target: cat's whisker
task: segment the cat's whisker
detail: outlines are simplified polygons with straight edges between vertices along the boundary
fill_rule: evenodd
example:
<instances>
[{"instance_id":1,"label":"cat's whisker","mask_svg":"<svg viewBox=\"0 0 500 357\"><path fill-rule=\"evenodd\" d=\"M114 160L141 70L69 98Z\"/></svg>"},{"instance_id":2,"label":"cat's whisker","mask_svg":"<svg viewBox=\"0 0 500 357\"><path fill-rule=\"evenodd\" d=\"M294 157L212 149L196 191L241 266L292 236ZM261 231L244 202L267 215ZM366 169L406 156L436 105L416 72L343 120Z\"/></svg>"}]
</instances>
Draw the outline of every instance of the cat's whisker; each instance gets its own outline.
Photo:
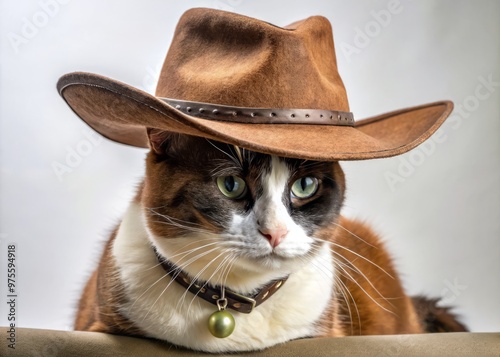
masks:
<instances>
[{"instance_id":1,"label":"cat's whisker","mask_svg":"<svg viewBox=\"0 0 500 357\"><path fill-rule=\"evenodd\" d=\"M186 231L204 234L214 234L208 230L202 228L189 226L178 222L173 221L170 217L154 212L154 215L158 216L164 219L165 220L155 221L155 222L168 225L179 228Z\"/></svg>"},{"instance_id":2,"label":"cat's whisker","mask_svg":"<svg viewBox=\"0 0 500 357\"><path fill-rule=\"evenodd\" d=\"M235 168L235 167L233 166L227 166L226 164L226 167L220 167L211 171L211 175L212 177L229 176L234 174ZM236 169L240 169L238 168L236 168Z\"/></svg>"},{"instance_id":3,"label":"cat's whisker","mask_svg":"<svg viewBox=\"0 0 500 357\"><path fill-rule=\"evenodd\" d=\"M229 256L224 257L222 261L213 272L206 280L203 285L196 284L196 283L202 274L214 263L222 256L227 253L228 249L226 249L221 252L214 258L203 267L194 277L191 281L189 287L185 291L178 303L182 302L183 303L191 286L195 285L196 288L203 289L210 281L217 272L218 272L222 265ZM189 311L191 303L188 308ZM193 298L197 296L197 293Z\"/></svg>"},{"instance_id":4,"label":"cat's whisker","mask_svg":"<svg viewBox=\"0 0 500 357\"><path fill-rule=\"evenodd\" d=\"M178 268L182 270L194 262L207 255L220 249L221 248L217 246L217 247L209 249L208 251L204 251L190 258L187 261L183 262L181 261L192 253L189 253L186 254L176 262Z\"/></svg>"},{"instance_id":5,"label":"cat's whisker","mask_svg":"<svg viewBox=\"0 0 500 357\"><path fill-rule=\"evenodd\" d=\"M158 263L150 267L143 270L144 271L148 271L153 269L161 265L161 264L159 261Z\"/></svg>"},{"instance_id":6,"label":"cat's whisker","mask_svg":"<svg viewBox=\"0 0 500 357\"><path fill-rule=\"evenodd\" d=\"M211 140L207 139L205 140L213 147L217 150L225 155L239 167L241 168L241 165L237 158L236 158L229 153L228 153L215 145Z\"/></svg>"},{"instance_id":7,"label":"cat's whisker","mask_svg":"<svg viewBox=\"0 0 500 357\"><path fill-rule=\"evenodd\" d=\"M351 335L353 334L353 312L350 305L349 300L352 302L356 310L356 314L360 328L361 328L361 319L357 304L354 298L348 289L345 284L338 276L335 271L334 266L337 263L341 263L333 256L331 255L332 261L329 260L325 261L322 259L315 261L311 260L312 265L327 279L331 279L332 275L335 282L334 289L339 290L343 297L349 314L350 325ZM321 247L312 246L310 252L304 256L299 258L306 261L308 257L318 257L318 254L312 254L314 253L318 253L321 251ZM345 295L348 294L349 296Z\"/></svg>"},{"instance_id":8,"label":"cat's whisker","mask_svg":"<svg viewBox=\"0 0 500 357\"><path fill-rule=\"evenodd\" d=\"M135 299L133 305L132 303L132 307L134 306L139 299L143 296L160 281L175 271L179 267L176 267L158 279L145 290L140 296ZM212 245L217 244L217 242L213 242L213 243L208 244L189 250L190 251L180 253L175 255L169 256L169 260L179 255L184 254L184 256L183 257L194 252L198 250L200 250ZM161 265L163 263L159 262L158 263L151 267L146 269L146 271L153 269ZM208 254L212 251L208 251L210 252L206 254ZM181 260L183 259L182 257Z\"/></svg>"},{"instance_id":9,"label":"cat's whisker","mask_svg":"<svg viewBox=\"0 0 500 357\"><path fill-rule=\"evenodd\" d=\"M164 274L153 283L143 292L136 298L131 306L132 307L150 290L159 282L165 278L169 276L169 274L167 273L165 274ZM159 264L161 264L160 262Z\"/></svg>"},{"instance_id":10,"label":"cat's whisker","mask_svg":"<svg viewBox=\"0 0 500 357\"><path fill-rule=\"evenodd\" d=\"M213 232L207 231L209 230L204 230L197 228L193 227L183 226L178 224L174 224L169 222L161 221L153 221L153 222L161 224L179 228L184 231L187 231L177 235L180 237L184 237L190 233L195 233L203 235L213 235Z\"/></svg>"},{"instance_id":11,"label":"cat's whisker","mask_svg":"<svg viewBox=\"0 0 500 357\"><path fill-rule=\"evenodd\" d=\"M243 165L243 161L244 163L240 148L238 146L234 145L231 147L233 147L236 154L238 158L241 165L242 167Z\"/></svg>"},{"instance_id":12,"label":"cat's whisker","mask_svg":"<svg viewBox=\"0 0 500 357\"><path fill-rule=\"evenodd\" d=\"M366 295L368 297L378 306L385 311L394 315L396 314L392 311L383 306L373 297L366 290L359 282L357 282L355 278L345 269L343 265L337 264L338 268L341 269L339 273L347 277L363 291ZM375 287L374 289L381 297L385 301L392 306L393 306L390 302L386 301L384 297L383 296ZM373 287L373 286L369 280L365 280Z\"/></svg>"},{"instance_id":13,"label":"cat's whisker","mask_svg":"<svg viewBox=\"0 0 500 357\"><path fill-rule=\"evenodd\" d=\"M345 257L337 252L333 249L329 249L334 255L332 256L334 264L342 271L338 272L351 280L360 287L363 292L373 301L378 305L383 308L379 303L375 301L375 298L370 295L348 272L345 268L348 268L360 274L376 293L386 302L393 307L394 307L387 298L380 293L380 292L374 285L371 281L354 263L350 261ZM345 263L337 258L335 258L335 255L341 258ZM389 311L385 307L384 310ZM332 243L331 241L327 243ZM344 274L341 273L344 272Z\"/></svg>"},{"instance_id":14,"label":"cat's whisker","mask_svg":"<svg viewBox=\"0 0 500 357\"><path fill-rule=\"evenodd\" d=\"M202 250L208 247L216 245L224 245L224 243L219 241L213 241L213 242L206 244L193 248L186 250L184 249L188 246L193 244L189 244L182 247L173 252L173 254L169 255L168 259L173 259L178 257L182 255L184 257L197 251ZM201 241L197 241L200 242L203 240L199 240ZM183 258L179 259L182 260ZM210 239L205 239L208 240Z\"/></svg>"},{"instance_id":15,"label":"cat's whisker","mask_svg":"<svg viewBox=\"0 0 500 357\"><path fill-rule=\"evenodd\" d=\"M172 259L177 257L181 255L185 256L199 250L201 250L207 247L214 245L220 245L225 243L223 241L222 243L214 238L206 238L204 239L200 239L187 244L173 252L173 254L169 255L169 259ZM185 248L191 245L198 244L207 240L212 240L213 242L208 244L202 245L192 249L186 251ZM150 267L143 270L144 271L148 271L153 269L161 265L163 263L159 262L154 265Z\"/></svg>"},{"instance_id":16,"label":"cat's whisker","mask_svg":"<svg viewBox=\"0 0 500 357\"><path fill-rule=\"evenodd\" d=\"M225 250L221 252L214 258L209 262L196 274L192 280L191 285L195 284L203 273L214 263L222 256L227 253L228 249L225 249ZM228 257L226 255L219 264L218 266L212 273L205 281L206 282L202 285L204 286L210 282L210 281L220 268L220 265L223 264Z\"/></svg>"},{"instance_id":17,"label":"cat's whisker","mask_svg":"<svg viewBox=\"0 0 500 357\"><path fill-rule=\"evenodd\" d=\"M354 233L341 225L341 224L334 222L332 222L332 224L340 228L356 238L368 245L372 247L373 248L377 249L379 248L371 244L364 239Z\"/></svg>"},{"instance_id":18,"label":"cat's whisker","mask_svg":"<svg viewBox=\"0 0 500 357\"><path fill-rule=\"evenodd\" d=\"M340 290L345 302L349 315L351 335L355 334L354 333L353 318L353 312L350 305L349 299L351 300L355 308L358 321L359 330L359 334L361 334L361 318L357 303L352 294L349 290L345 284L340 278L336 276L335 279L336 285ZM346 296L346 292L348 296Z\"/></svg>"},{"instance_id":19,"label":"cat's whisker","mask_svg":"<svg viewBox=\"0 0 500 357\"><path fill-rule=\"evenodd\" d=\"M222 269L224 265L232 256L233 255L229 255L225 257L224 258L223 260L206 281L205 285L209 283L214 276ZM223 253L223 254L230 253L233 251L230 249L226 249ZM220 275L221 276L219 280L221 280L221 284L222 286L223 276L223 270Z\"/></svg>"},{"instance_id":20,"label":"cat's whisker","mask_svg":"<svg viewBox=\"0 0 500 357\"><path fill-rule=\"evenodd\" d=\"M156 209L152 208L148 208L148 209L152 214L157 215L170 221L176 221L180 224L191 225L196 226L203 227L202 225L197 223L193 222L186 221L181 219L170 216L163 213L158 212Z\"/></svg>"},{"instance_id":21,"label":"cat's whisker","mask_svg":"<svg viewBox=\"0 0 500 357\"><path fill-rule=\"evenodd\" d=\"M371 281L354 263L354 262L350 261L345 257L341 255L336 252L334 252L338 257L343 259L343 260L348 263L342 263L343 266L351 268L354 271L360 274L365 280L380 297L386 301L392 306L394 306L389 302L388 302L386 297L381 294ZM341 263L337 258L336 262Z\"/></svg>"},{"instance_id":22,"label":"cat's whisker","mask_svg":"<svg viewBox=\"0 0 500 357\"><path fill-rule=\"evenodd\" d=\"M160 217L165 220L155 221L156 222L162 224L170 225L181 229L185 231L207 235L214 235L214 232L204 229L202 225L191 222L185 221L157 212L153 210L150 210L152 215ZM197 226L199 227L193 227L193 225Z\"/></svg>"},{"instance_id":23,"label":"cat's whisker","mask_svg":"<svg viewBox=\"0 0 500 357\"><path fill-rule=\"evenodd\" d=\"M316 166L318 166L320 167L324 165L324 162L312 161L308 160L304 160L300 165L300 168L304 170L310 170Z\"/></svg>"},{"instance_id":24,"label":"cat's whisker","mask_svg":"<svg viewBox=\"0 0 500 357\"><path fill-rule=\"evenodd\" d=\"M154 306L161 297L167 290L170 285L174 282L181 270L185 270L183 269L188 266L193 262L206 255L211 253L211 252L216 250L220 248L218 248L217 247L205 252L203 252L194 257L190 259L186 262L181 265L176 266L175 268L168 272L167 271L167 275L169 275L174 272L177 271L174 275L170 282L167 285L162 291L150 307L146 314L145 313L144 319L148 316Z\"/></svg>"},{"instance_id":25,"label":"cat's whisker","mask_svg":"<svg viewBox=\"0 0 500 357\"><path fill-rule=\"evenodd\" d=\"M152 309L157 302L165 292L172 284L175 280L176 275L174 275L174 276L161 292L153 303L154 304L151 304L148 310L144 316L143 317L143 321L145 321L147 316L149 315ZM144 293L139 297L138 297L134 303L138 301L140 297L144 295ZM169 276L169 273L167 273L163 276ZM149 288L147 289L148 291L149 289ZM152 286L149 287L151 288Z\"/></svg>"},{"instance_id":26,"label":"cat's whisker","mask_svg":"<svg viewBox=\"0 0 500 357\"><path fill-rule=\"evenodd\" d=\"M224 269L221 274L222 278L221 281L222 281L221 285L223 286L227 286L227 280L230 274L235 262L238 258L236 255L233 255L231 259L232 260L229 260L227 265Z\"/></svg>"},{"instance_id":27,"label":"cat's whisker","mask_svg":"<svg viewBox=\"0 0 500 357\"><path fill-rule=\"evenodd\" d=\"M175 227L180 228L180 229L192 232L209 234L213 232L211 232L203 228L199 227L189 226L189 225L174 221L168 217L165 216L157 213L153 214L163 219L161 220L157 220L153 222L165 224Z\"/></svg>"},{"instance_id":28,"label":"cat's whisker","mask_svg":"<svg viewBox=\"0 0 500 357\"><path fill-rule=\"evenodd\" d=\"M302 256L297 257L306 263L311 264L323 275L328 279L335 275L335 271L334 266L330 260L325 260L320 256L317 253L321 252L321 247L316 247L312 246L309 252ZM316 262L313 258L319 258ZM330 257L334 260L336 258Z\"/></svg>"},{"instance_id":29,"label":"cat's whisker","mask_svg":"<svg viewBox=\"0 0 500 357\"><path fill-rule=\"evenodd\" d=\"M242 171L241 170L242 166L240 164L236 165L233 160L229 161L224 159L215 159L214 158L213 163L221 162L210 171L210 175L213 177L226 176L232 175L236 172Z\"/></svg>"},{"instance_id":30,"label":"cat's whisker","mask_svg":"<svg viewBox=\"0 0 500 357\"><path fill-rule=\"evenodd\" d=\"M312 239L329 243L337 247L347 251L356 256L366 261L379 269L383 272L388 276L393 279L395 278L384 269L380 266L369 259L358 253L350 249L332 241L329 241L321 239L316 237L312 237ZM336 251L332 249L333 253L334 252ZM336 254L340 254L338 253L336 252Z\"/></svg>"},{"instance_id":31,"label":"cat's whisker","mask_svg":"<svg viewBox=\"0 0 500 357\"><path fill-rule=\"evenodd\" d=\"M165 293L175 280L175 275L174 277L165 287L150 307L146 313L143 317L143 322L150 313L154 306L158 301L164 293ZM168 276L168 274L165 274L165 276ZM136 301L138 300L137 298Z\"/></svg>"},{"instance_id":32,"label":"cat's whisker","mask_svg":"<svg viewBox=\"0 0 500 357\"><path fill-rule=\"evenodd\" d=\"M334 250L332 248L331 251L334 256L332 256L334 264L342 270L338 273L343 275L350 280L359 285L357 281L348 273L346 269L349 269L361 275L365 280L378 295L385 301L390 305L393 306L387 299L385 296L380 293L380 292L371 281L354 263L355 262L350 261L345 257ZM370 299L374 300L374 298L365 291L370 298ZM346 274L342 274L343 271ZM342 260L337 259L341 258ZM337 256L338 258L334 257Z\"/></svg>"},{"instance_id":33,"label":"cat's whisker","mask_svg":"<svg viewBox=\"0 0 500 357\"><path fill-rule=\"evenodd\" d=\"M200 290L204 288L208 285L210 281L221 268L224 267L220 275L223 276L226 269L226 268L237 258L230 255L227 255L222 261L209 278L201 285ZM188 307L188 311L189 311L193 302L198 294L197 292L193 297ZM221 286L223 289L225 285L223 278L221 278ZM230 249L226 249L225 251L220 254L230 253ZM197 280L197 278L196 277L193 281Z\"/></svg>"}]
</instances>

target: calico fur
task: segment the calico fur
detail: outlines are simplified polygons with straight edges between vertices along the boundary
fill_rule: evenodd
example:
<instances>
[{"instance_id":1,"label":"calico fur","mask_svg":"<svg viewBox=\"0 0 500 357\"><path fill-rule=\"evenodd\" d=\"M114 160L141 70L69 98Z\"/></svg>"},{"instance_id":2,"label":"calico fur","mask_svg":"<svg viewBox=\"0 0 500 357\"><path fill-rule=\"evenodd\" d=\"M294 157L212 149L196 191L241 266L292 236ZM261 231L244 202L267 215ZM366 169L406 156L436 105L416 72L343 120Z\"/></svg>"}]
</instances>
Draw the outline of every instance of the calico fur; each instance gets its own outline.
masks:
<instances>
[{"instance_id":1,"label":"calico fur","mask_svg":"<svg viewBox=\"0 0 500 357\"><path fill-rule=\"evenodd\" d=\"M239 148L199 138L150 130L151 151L147 157L145 178L118 228L114 231L106 245L98 267L89 280L82 295L75 323L75 329L157 338L192 349L213 352L257 350L293 339L305 337L416 333L424 332L425 320L417 314L413 300L405 294L390 257L379 238L364 224L342 218L340 214L345 188L345 179L339 164L280 158L246 151ZM172 280L159 263L154 248L163 257L182 269L196 281L217 286L223 285L242 294L250 295L271 280L288 277L287 281L279 291L249 314L232 312L237 323L233 334L223 339L214 338L207 329L207 318L218 308L196 297ZM229 199L221 194L215 183L216 177L230 175L244 177L248 191L242 199ZM300 199L290 193L290 184L305 176L317 177L320 183L317 192L311 197Z\"/></svg>"}]
</instances>

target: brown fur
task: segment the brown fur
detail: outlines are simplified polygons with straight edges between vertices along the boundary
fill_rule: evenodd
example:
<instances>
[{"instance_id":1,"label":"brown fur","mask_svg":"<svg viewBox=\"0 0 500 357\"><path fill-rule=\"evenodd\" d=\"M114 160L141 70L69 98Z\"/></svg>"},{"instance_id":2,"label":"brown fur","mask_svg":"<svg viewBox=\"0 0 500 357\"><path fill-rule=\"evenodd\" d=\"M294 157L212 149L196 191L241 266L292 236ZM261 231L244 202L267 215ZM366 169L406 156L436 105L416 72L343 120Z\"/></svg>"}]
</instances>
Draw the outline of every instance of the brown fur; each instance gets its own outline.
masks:
<instances>
[{"instance_id":1,"label":"brown fur","mask_svg":"<svg viewBox=\"0 0 500 357\"><path fill-rule=\"evenodd\" d=\"M106 244L98 266L87 282L79 301L77 313L75 318L74 329L78 331L105 332L104 333L127 335L144 336L144 333L134 326L132 322L122 315L119 309L125 298L122 293L123 289L122 283L119 279L114 259L111 253L112 245L117 233L118 227L112 233ZM139 202L143 190L143 186L141 183L134 202Z\"/></svg>"},{"instance_id":2,"label":"brown fur","mask_svg":"<svg viewBox=\"0 0 500 357\"><path fill-rule=\"evenodd\" d=\"M411 300L404 292L390 257L379 238L367 226L355 221L341 218L339 225L322 232L322 238L333 242L333 256L337 263L337 298L332 303L338 311L338 317L343 335L366 335L387 334L418 333L423 332ZM322 319L321 324L328 324L332 316L327 316L328 320Z\"/></svg>"},{"instance_id":3,"label":"brown fur","mask_svg":"<svg viewBox=\"0 0 500 357\"><path fill-rule=\"evenodd\" d=\"M102 332L114 334L135 335L144 335L139 329L135 328L133 323L123 316L119 310L123 298L122 291L122 286L117 276L114 260L111 254L111 248L116 232L115 230L106 245L97 270L93 273L86 286L80 300L79 307L75 322L75 330L98 332Z\"/></svg>"}]
</instances>

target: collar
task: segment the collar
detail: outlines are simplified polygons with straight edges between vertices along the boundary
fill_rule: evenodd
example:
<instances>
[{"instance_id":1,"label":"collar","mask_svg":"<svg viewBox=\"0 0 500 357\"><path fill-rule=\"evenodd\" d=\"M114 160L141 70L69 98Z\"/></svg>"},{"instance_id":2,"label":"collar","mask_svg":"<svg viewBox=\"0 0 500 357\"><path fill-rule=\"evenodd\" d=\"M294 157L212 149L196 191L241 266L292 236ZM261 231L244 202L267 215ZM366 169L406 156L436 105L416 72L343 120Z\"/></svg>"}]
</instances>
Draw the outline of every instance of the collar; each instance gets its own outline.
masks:
<instances>
[{"instance_id":1,"label":"collar","mask_svg":"<svg viewBox=\"0 0 500 357\"><path fill-rule=\"evenodd\" d=\"M221 299L221 286L212 286L207 283L202 284L194 283L192 279L181 269L159 255L156 249L154 249L157 259L167 274L171 276L177 283L195 295L214 305L218 306L218 300ZM270 282L265 285L258 291L254 294L250 296L240 294L225 288L225 298L227 301L227 308L243 313L247 314L252 312L254 308L258 306L268 299L285 284L288 277L284 277Z\"/></svg>"}]
</instances>

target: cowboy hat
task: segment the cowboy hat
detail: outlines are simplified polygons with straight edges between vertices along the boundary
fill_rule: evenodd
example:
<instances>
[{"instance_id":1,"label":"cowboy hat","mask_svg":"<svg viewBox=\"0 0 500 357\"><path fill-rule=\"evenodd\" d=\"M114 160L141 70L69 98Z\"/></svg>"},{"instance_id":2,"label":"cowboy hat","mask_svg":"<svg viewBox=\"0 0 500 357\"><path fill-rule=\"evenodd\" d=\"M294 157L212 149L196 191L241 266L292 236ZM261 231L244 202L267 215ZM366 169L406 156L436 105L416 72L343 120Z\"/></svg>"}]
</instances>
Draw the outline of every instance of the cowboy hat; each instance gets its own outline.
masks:
<instances>
[{"instance_id":1,"label":"cowboy hat","mask_svg":"<svg viewBox=\"0 0 500 357\"><path fill-rule=\"evenodd\" d=\"M282 28L242 15L211 9L191 9L181 17L160 74L155 96L104 76L79 72L64 75L57 83L58 91L74 112L90 126L104 136L114 141L134 146L147 148L149 144L147 129L152 128L202 137L240 146L254 151L281 156L325 161L370 159L394 156L411 150L432 135L451 112L453 105L450 101L442 101L399 110L362 120L355 119L349 108L346 91L337 69L331 25L325 17L314 16Z\"/></svg>"}]
</instances>

